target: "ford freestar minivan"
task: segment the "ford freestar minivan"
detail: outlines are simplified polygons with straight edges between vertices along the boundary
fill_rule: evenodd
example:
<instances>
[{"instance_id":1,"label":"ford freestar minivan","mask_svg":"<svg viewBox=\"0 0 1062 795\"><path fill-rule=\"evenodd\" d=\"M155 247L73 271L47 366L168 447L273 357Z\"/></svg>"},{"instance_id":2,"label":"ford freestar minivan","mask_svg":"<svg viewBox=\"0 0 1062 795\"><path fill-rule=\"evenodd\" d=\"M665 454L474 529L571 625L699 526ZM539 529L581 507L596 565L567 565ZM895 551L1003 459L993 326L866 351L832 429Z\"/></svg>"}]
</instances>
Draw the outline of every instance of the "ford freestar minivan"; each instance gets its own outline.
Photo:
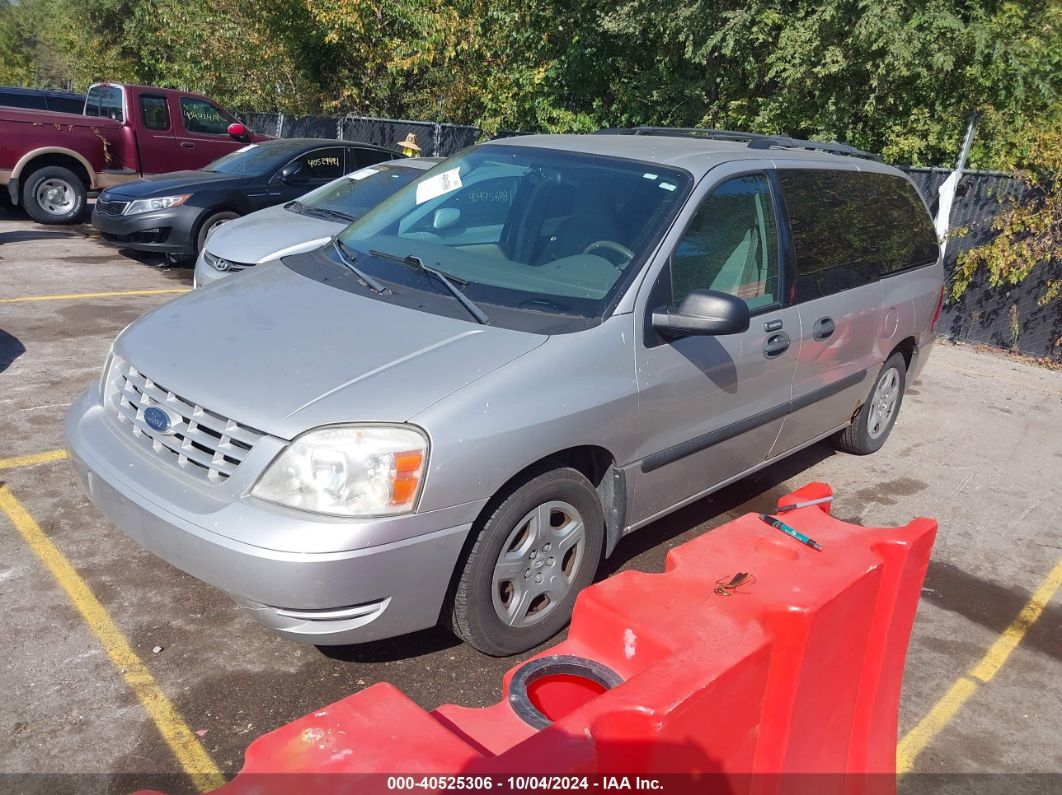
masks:
<instances>
[{"instance_id":1,"label":"ford freestar minivan","mask_svg":"<svg viewBox=\"0 0 1062 795\"><path fill-rule=\"evenodd\" d=\"M525 650L547 639L567 623L575 598L625 534L826 436L859 455L880 449L896 421L905 389L926 363L942 298L943 270L929 213L905 175L849 147L755 136L638 129L636 134L533 136L491 142L462 152L419 177L319 249L270 262L154 309L119 335L101 376L66 416L68 447L80 480L93 503L124 532L172 564L232 595L263 623L289 638L323 645L369 641L432 626L441 619L475 647L495 656Z\"/></svg>"}]
</instances>

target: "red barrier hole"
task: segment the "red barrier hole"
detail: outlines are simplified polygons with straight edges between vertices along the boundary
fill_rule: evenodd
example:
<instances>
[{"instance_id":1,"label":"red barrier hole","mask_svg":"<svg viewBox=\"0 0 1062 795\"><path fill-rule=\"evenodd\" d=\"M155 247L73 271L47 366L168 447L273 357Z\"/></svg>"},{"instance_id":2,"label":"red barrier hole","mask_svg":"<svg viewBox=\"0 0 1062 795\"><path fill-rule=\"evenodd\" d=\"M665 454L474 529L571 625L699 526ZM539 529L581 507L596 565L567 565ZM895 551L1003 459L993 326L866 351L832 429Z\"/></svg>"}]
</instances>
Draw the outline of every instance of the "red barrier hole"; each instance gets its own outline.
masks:
<instances>
[{"instance_id":1,"label":"red barrier hole","mask_svg":"<svg viewBox=\"0 0 1062 795\"><path fill-rule=\"evenodd\" d=\"M526 663L517 670L509 684L509 702L516 714L531 726L541 729L571 713L622 682L621 678L612 670L594 660L570 655L557 655L536 659Z\"/></svg>"},{"instance_id":2,"label":"red barrier hole","mask_svg":"<svg viewBox=\"0 0 1062 795\"><path fill-rule=\"evenodd\" d=\"M528 685L527 694L532 705L542 714L551 721L557 721L590 701L607 690L606 685L574 674L551 674L536 680Z\"/></svg>"}]
</instances>

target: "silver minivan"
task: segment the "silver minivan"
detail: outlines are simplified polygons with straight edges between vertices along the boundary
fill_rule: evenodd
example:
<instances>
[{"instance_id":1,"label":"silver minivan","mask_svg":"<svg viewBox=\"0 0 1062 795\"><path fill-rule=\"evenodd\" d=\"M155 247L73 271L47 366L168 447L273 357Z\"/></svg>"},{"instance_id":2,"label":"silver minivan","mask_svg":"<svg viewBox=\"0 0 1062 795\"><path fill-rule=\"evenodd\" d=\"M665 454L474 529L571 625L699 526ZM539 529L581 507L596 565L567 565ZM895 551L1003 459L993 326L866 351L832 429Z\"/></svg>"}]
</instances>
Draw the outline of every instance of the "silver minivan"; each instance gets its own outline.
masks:
<instances>
[{"instance_id":1,"label":"silver minivan","mask_svg":"<svg viewBox=\"0 0 1062 795\"><path fill-rule=\"evenodd\" d=\"M118 337L100 378L68 412L65 428L71 459L88 497L122 531L170 563L232 595L260 621L288 638L320 644L362 643L445 623L477 649L499 656L539 645L566 625L576 597L626 534L818 440L833 437L842 449L861 455L881 448L896 421L906 385L918 376L930 351L943 293L943 270L930 215L911 182L900 172L848 147L767 137L638 129L639 134L533 136L496 141L463 151L409 184L319 249L274 260L166 304L137 320Z\"/></svg>"}]
</instances>

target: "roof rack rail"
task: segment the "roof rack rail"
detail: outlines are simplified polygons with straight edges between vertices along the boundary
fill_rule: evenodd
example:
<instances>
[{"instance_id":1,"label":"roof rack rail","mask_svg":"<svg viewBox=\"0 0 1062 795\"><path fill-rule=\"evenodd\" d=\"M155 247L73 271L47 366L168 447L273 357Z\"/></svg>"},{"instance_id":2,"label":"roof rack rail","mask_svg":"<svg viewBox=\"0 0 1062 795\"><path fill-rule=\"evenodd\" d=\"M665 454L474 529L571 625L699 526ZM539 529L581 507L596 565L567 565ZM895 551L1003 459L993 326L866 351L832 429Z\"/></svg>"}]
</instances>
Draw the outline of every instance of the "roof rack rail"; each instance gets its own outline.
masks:
<instances>
[{"instance_id":1,"label":"roof rack rail","mask_svg":"<svg viewBox=\"0 0 1062 795\"><path fill-rule=\"evenodd\" d=\"M798 139L787 136L758 134L749 132L702 128L681 128L646 126L640 126L629 128L602 128L597 134L647 135L702 138L746 143L749 149L791 148L825 152L833 154L856 157L881 162L881 157L844 143L834 142L822 142Z\"/></svg>"}]
</instances>

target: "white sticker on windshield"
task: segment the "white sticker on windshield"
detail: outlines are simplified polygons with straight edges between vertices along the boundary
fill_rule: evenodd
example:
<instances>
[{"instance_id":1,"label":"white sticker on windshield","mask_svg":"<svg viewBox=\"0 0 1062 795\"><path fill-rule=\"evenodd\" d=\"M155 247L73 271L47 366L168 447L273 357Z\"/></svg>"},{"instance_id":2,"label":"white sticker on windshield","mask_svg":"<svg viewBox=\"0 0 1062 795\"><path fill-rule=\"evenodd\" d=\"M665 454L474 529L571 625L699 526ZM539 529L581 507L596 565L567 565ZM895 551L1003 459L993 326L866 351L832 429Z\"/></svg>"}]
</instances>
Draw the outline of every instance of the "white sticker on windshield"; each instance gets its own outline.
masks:
<instances>
[{"instance_id":1,"label":"white sticker on windshield","mask_svg":"<svg viewBox=\"0 0 1062 795\"><path fill-rule=\"evenodd\" d=\"M677 186L673 184L665 182L662 182L658 184L660 188L670 191L676 190Z\"/></svg>"},{"instance_id":2,"label":"white sticker on windshield","mask_svg":"<svg viewBox=\"0 0 1062 795\"><path fill-rule=\"evenodd\" d=\"M357 181L364 179L374 174L379 173L379 169L368 167L352 173L348 175L348 178L352 180Z\"/></svg>"},{"instance_id":3,"label":"white sticker on windshield","mask_svg":"<svg viewBox=\"0 0 1062 795\"><path fill-rule=\"evenodd\" d=\"M453 168L424 180L417 185L416 196L416 204L418 205L437 197L453 191L462 187L459 168Z\"/></svg>"},{"instance_id":4,"label":"white sticker on windshield","mask_svg":"<svg viewBox=\"0 0 1062 795\"><path fill-rule=\"evenodd\" d=\"M248 151L252 149L257 148L258 144L250 144L235 151L239 152L243 152Z\"/></svg>"},{"instance_id":5,"label":"white sticker on windshield","mask_svg":"<svg viewBox=\"0 0 1062 795\"><path fill-rule=\"evenodd\" d=\"M644 173L642 178L649 180L653 180L657 179L658 175L654 173Z\"/></svg>"}]
</instances>

